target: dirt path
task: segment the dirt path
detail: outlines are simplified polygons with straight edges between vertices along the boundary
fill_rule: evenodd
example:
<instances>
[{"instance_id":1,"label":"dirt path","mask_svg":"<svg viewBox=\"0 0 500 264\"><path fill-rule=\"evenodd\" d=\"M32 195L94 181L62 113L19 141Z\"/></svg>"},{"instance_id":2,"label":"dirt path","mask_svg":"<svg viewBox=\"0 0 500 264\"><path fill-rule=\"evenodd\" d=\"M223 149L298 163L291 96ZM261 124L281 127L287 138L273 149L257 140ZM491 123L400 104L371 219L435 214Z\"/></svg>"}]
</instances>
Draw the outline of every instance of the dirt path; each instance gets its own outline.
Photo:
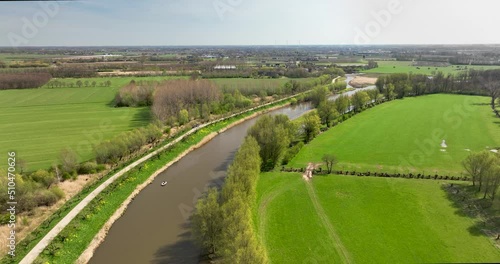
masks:
<instances>
[{"instance_id":1,"label":"dirt path","mask_svg":"<svg viewBox=\"0 0 500 264\"><path fill-rule=\"evenodd\" d=\"M302 176L304 180L308 181L312 179L313 175L313 171L315 167L316 166L312 163L309 163L303 175Z\"/></svg>"},{"instance_id":2,"label":"dirt path","mask_svg":"<svg viewBox=\"0 0 500 264\"><path fill-rule=\"evenodd\" d=\"M349 253L343 244L330 221L323 208L319 202L316 195L315 191L311 183L307 181L306 186L310 198L314 206L317 213L321 220L329 235L332 240L336 250L342 260L343 263L352 263Z\"/></svg>"}]
</instances>

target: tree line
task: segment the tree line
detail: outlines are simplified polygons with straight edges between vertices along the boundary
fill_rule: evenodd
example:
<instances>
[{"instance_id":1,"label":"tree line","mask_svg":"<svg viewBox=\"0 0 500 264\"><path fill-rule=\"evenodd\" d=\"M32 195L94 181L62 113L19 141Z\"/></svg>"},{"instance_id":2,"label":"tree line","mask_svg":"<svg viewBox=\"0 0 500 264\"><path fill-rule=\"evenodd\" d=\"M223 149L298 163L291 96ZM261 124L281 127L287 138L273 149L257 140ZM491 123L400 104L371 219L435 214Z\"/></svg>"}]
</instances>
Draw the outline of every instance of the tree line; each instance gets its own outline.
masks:
<instances>
[{"instance_id":1,"label":"tree line","mask_svg":"<svg viewBox=\"0 0 500 264\"><path fill-rule=\"evenodd\" d=\"M256 197L256 187L260 171L261 161L259 154L260 150L257 142L253 137L248 136L236 154L233 162L228 169L225 182L220 191L214 188L208 190L208 194L197 202L195 212L192 217L192 225L193 235L207 257L212 260L216 260L221 263L269 263L265 249L257 237L252 218L252 207Z\"/></svg>"},{"instance_id":2,"label":"tree line","mask_svg":"<svg viewBox=\"0 0 500 264\"><path fill-rule=\"evenodd\" d=\"M438 72L435 76L432 77L420 74L416 74L398 73L380 77L376 83L378 89L388 100L399 99L409 96L417 96L426 94L443 93L450 93L487 96L491 97L491 106L495 109L496 101L500 95L500 70L488 70L482 71L470 69L468 71L462 72L456 75L449 74L445 76L442 72Z\"/></svg>"},{"instance_id":3,"label":"tree line","mask_svg":"<svg viewBox=\"0 0 500 264\"><path fill-rule=\"evenodd\" d=\"M46 84L52 77L49 73L45 72L25 72L9 73L5 72L0 74L0 90L13 89L24 89L37 88L42 86Z\"/></svg>"},{"instance_id":4,"label":"tree line","mask_svg":"<svg viewBox=\"0 0 500 264\"><path fill-rule=\"evenodd\" d=\"M500 156L496 154L489 151L483 151L476 153L472 153L461 163L466 171L472 178L473 186L477 188L476 191L482 194L484 199L489 198L494 201L499 185L500 187Z\"/></svg>"}]
</instances>

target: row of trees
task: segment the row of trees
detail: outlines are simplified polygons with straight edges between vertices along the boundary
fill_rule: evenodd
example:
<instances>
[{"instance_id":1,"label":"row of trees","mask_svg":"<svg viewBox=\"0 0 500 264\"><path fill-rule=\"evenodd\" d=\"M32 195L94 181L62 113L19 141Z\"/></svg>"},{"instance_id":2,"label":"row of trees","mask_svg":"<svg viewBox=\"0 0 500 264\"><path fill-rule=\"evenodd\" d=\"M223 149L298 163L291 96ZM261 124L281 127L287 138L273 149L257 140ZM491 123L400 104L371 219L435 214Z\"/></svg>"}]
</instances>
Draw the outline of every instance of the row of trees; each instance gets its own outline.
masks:
<instances>
[{"instance_id":1,"label":"row of trees","mask_svg":"<svg viewBox=\"0 0 500 264\"><path fill-rule=\"evenodd\" d=\"M462 163L463 167L472 178L473 186L477 187L477 192L483 193L483 199L486 199L488 197L494 200L499 186L500 186L500 156L489 151L483 151L476 153L471 153Z\"/></svg>"},{"instance_id":2,"label":"row of trees","mask_svg":"<svg viewBox=\"0 0 500 264\"><path fill-rule=\"evenodd\" d=\"M228 169L228 173L221 191L213 188L209 190L207 196L198 201L192 219L192 228L195 239L210 259L218 259L223 263L269 263L265 249L257 238L252 220L251 210L256 197L256 186L260 171L261 161L259 154L259 145L253 137L248 136L236 154L233 162Z\"/></svg>"},{"instance_id":3,"label":"row of trees","mask_svg":"<svg viewBox=\"0 0 500 264\"><path fill-rule=\"evenodd\" d=\"M110 87L113 83L109 80L104 81L88 80L78 80L75 82L68 81L70 82L68 82L57 79L56 80L52 80L47 83L47 87L52 88L68 88L79 87L77 88L86 87L97 87L95 86L104 87Z\"/></svg>"},{"instance_id":4,"label":"row of trees","mask_svg":"<svg viewBox=\"0 0 500 264\"><path fill-rule=\"evenodd\" d=\"M101 164L116 164L124 158L140 150L142 146L149 144L153 144L160 140L163 133L159 127L151 123L149 126L136 129L132 131L126 132L110 140L104 141L94 147L94 152L97 162Z\"/></svg>"},{"instance_id":5,"label":"row of trees","mask_svg":"<svg viewBox=\"0 0 500 264\"><path fill-rule=\"evenodd\" d=\"M411 74L401 73L393 74L381 77L377 80L376 85L380 93L383 93L386 98L390 100L403 98L407 96L417 96L425 94L440 93L449 93L468 94L490 96L492 106L494 109L496 99L500 97L500 70L492 70L480 71L471 69L456 75L448 74L446 77L442 72L438 72L435 76L431 77L419 74Z\"/></svg>"},{"instance_id":6,"label":"row of trees","mask_svg":"<svg viewBox=\"0 0 500 264\"><path fill-rule=\"evenodd\" d=\"M0 90L13 89L22 89L37 88L42 86L46 84L52 77L49 73L45 72L19 72L17 73L0 73Z\"/></svg>"}]
</instances>

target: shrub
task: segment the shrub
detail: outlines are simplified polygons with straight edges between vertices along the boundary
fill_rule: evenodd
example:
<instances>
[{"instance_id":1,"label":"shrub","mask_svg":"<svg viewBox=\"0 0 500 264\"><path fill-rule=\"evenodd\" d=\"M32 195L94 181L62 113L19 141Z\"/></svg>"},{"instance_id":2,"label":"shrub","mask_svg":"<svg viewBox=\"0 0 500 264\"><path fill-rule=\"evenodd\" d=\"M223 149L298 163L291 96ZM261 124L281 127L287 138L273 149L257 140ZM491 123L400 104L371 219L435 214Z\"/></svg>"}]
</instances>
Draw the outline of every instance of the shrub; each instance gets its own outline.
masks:
<instances>
[{"instance_id":1,"label":"shrub","mask_svg":"<svg viewBox=\"0 0 500 264\"><path fill-rule=\"evenodd\" d=\"M58 186L53 186L55 187L50 188L50 192L52 192L55 196L56 194L56 196L58 200L64 198L65 196L64 190L63 192Z\"/></svg>"},{"instance_id":2,"label":"shrub","mask_svg":"<svg viewBox=\"0 0 500 264\"><path fill-rule=\"evenodd\" d=\"M56 182L56 180L55 176L47 171L41 169L31 174L30 177L32 180L43 185L43 186L47 188L51 186L52 184Z\"/></svg>"},{"instance_id":3,"label":"shrub","mask_svg":"<svg viewBox=\"0 0 500 264\"><path fill-rule=\"evenodd\" d=\"M47 190L42 190L36 194L34 198L36 202L37 206L48 206L52 205L58 201L59 199L57 195L51 191Z\"/></svg>"},{"instance_id":4,"label":"shrub","mask_svg":"<svg viewBox=\"0 0 500 264\"><path fill-rule=\"evenodd\" d=\"M81 164L78 169L78 174L93 174L97 172L97 163L95 162L86 162L82 164Z\"/></svg>"}]
</instances>

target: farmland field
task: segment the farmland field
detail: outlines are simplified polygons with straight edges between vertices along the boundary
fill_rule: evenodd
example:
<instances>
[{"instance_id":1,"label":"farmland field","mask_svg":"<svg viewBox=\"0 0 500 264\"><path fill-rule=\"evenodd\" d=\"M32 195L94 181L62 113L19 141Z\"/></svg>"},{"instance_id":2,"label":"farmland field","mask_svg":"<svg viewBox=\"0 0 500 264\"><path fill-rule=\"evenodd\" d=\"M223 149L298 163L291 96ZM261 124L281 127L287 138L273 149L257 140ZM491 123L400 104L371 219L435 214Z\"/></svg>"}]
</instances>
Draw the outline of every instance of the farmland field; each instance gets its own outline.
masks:
<instances>
[{"instance_id":1,"label":"farmland field","mask_svg":"<svg viewBox=\"0 0 500 264\"><path fill-rule=\"evenodd\" d=\"M0 149L5 152L13 150L18 152L18 157L27 162L27 170L33 170L50 167L56 160L62 148L70 147L77 153L81 161L92 159L92 146L102 140L111 138L125 131L148 124L150 120L150 112L148 108L115 108L110 105L118 89L133 79L165 79L164 77L134 78L126 78L91 78L82 80L102 82L109 79L113 84L109 87L55 88L45 87L38 89L0 91ZM76 79L62 79L66 82L76 82ZM5 168L3 163L0 168Z\"/></svg>"},{"instance_id":2,"label":"farmland field","mask_svg":"<svg viewBox=\"0 0 500 264\"><path fill-rule=\"evenodd\" d=\"M462 173L461 162L470 152L500 147L500 121L493 113L488 103L490 99L486 97L453 95L444 95L438 94L412 98L407 98L386 103L365 111L320 135L309 144L304 147L290 163L290 167L306 167L309 162L320 163L323 155L329 153L336 155L339 161L336 169L351 170L364 170L390 172L398 171L404 173L412 172L429 174L437 172L441 175L449 174L458 176ZM442 140L446 141L447 148L441 148Z\"/></svg>"},{"instance_id":3,"label":"farmland field","mask_svg":"<svg viewBox=\"0 0 500 264\"><path fill-rule=\"evenodd\" d=\"M397 73L409 73L431 75L438 71L442 71L445 75L450 74L456 74L461 72L465 70L465 66L468 69L484 70L493 69L499 69L500 66L485 66L471 65L473 66L465 65L460 65L457 69L456 65L445 67L419 66L420 69L417 69L417 66L412 66L412 62L408 61L378 61L378 68L362 71L368 73L386 74Z\"/></svg>"},{"instance_id":4,"label":"farmland field","mask_svg":"<svg viewBox=\"0 0 500 264\"><path fill-rule=\"evenodd\" d=\"M72 88L0 91L0 149L7 151L13 150L17 152L19 158L26 161L28 170L33 170L41 168L47 168L56 161L61 150L66 147L74 149L80 157L81 161L92 158L92 146L97 140L108 139L119 133L149 123L149 110L137 108L136 109L114 108L108 105L114 97L117 87L105 88L98 88Z\"/></svg>"},{"instance_id":5,"label":"farmland field","mask_svg":"<svg viewBox=\"0 0 500 264\"><path fill-rule=\"evenodd\" d=\"M315 177L309 182L304 181L299 174L289 173L263 173L260 178L257 189L258 197L254 212L254 218L258 232L268 252L271 263L418 263L441 262L500 262L500 253L486 237L468 230L475 224L473 219L459 215L441 188L443 183L438 181L383 178L339 176Z\"/></svg>"}]
</instances>

